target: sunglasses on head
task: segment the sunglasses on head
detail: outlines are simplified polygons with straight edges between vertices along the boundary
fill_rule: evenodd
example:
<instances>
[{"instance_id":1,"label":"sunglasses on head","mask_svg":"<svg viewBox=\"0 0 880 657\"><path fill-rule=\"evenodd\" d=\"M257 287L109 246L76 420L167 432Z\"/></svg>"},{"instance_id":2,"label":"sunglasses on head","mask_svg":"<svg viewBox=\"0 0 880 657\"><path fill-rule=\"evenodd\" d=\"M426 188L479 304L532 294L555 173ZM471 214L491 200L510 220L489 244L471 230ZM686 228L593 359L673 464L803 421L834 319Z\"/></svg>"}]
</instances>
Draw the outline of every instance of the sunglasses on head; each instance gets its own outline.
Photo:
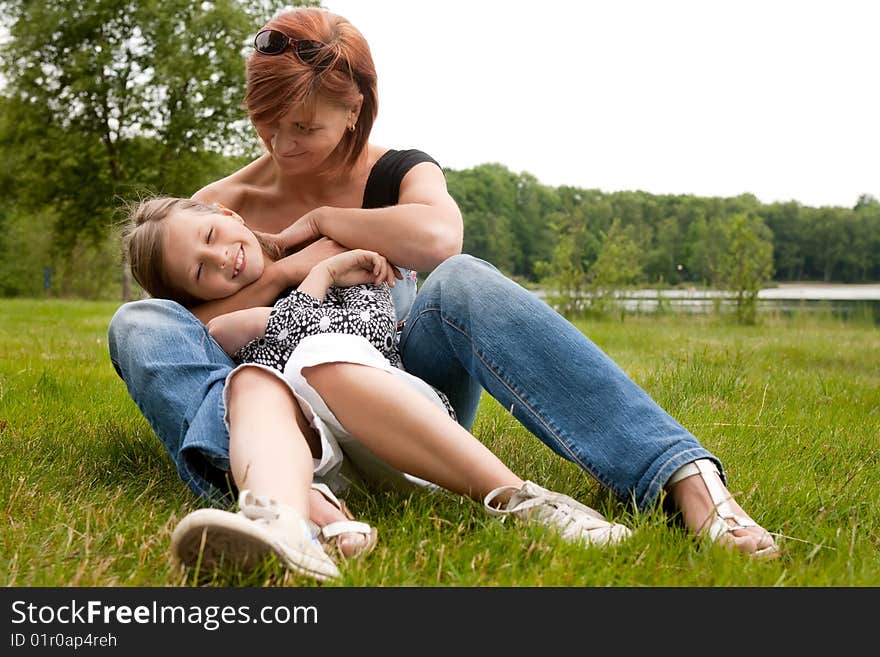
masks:
<instances>
[{"instance_id":1,"label":"sunglasses on head","mask_svg":"<svg viewBox=\"0 0 880 657\"><path fill-rule=\"evenodd\" d=\"M254 49L261 54L273 56L282 54L290 47L300 62L309 65L317 64L322 52L326 48L326 44L312 40L300 40L294 39L280 31L272 29L266 29L259 32L254 39Z\"/></svg>"}]
</instances>

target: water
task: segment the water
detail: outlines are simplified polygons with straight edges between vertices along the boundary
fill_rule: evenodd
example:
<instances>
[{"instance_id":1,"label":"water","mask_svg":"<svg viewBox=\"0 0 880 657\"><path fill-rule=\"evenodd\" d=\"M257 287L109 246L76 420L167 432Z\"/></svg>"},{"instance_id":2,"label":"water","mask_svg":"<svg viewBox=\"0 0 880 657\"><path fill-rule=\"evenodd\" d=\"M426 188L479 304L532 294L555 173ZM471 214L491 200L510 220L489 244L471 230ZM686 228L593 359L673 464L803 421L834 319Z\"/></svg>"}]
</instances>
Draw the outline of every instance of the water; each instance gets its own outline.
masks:
<instances>
[{"instance_id":1,"label":"water","mask_svg":"<svg viewBox=\"0 0 880 657\"><path fill-rule=\"evenodd\" d=\"M778 287L762 289L758 295L758 312L775 312L787 315L799 313L827 313L843 319L871 317L876 325L880 325L880 284L849 285L837 284L779 284ZM630 313L652 313L661 310L673 312L711 312L718 307L724 308L733 307L734 301L729 292L691 288L687 289L658 290L654 289L626 290L618 293L618 303ZM536 295L546 298L545 290L536 290Z\"/></svg>"}]
</instances>

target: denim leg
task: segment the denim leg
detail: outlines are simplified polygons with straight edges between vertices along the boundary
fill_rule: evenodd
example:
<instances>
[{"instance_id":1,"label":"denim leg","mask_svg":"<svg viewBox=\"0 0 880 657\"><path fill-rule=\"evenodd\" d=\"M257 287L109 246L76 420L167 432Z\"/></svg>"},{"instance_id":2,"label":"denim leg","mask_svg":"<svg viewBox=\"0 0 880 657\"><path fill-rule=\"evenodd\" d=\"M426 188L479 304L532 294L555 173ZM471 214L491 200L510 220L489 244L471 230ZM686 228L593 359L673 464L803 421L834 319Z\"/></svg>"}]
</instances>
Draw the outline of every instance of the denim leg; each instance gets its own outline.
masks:
<instances>
[{"instance_id":1,"label":"denim leg","mask_svg":"<svg viewBox=\"0 0 880 657\"><path fill-rule=\"evenodd\" d=\"M697 439L661 408L596 345L542 300L506 277L488 263L468 255L458 255L444 262L430 274L418 293L401 337L401 353L406 370L446 392L462 416L472 421L477 407L472 395L482 387L526 427L556 453L578 465L621 498L634 501L642 509L655 502L672 472L696 458L710 458L721 468L721 462L700 445Z\"/></svg>"},{"instance_id":2,"label":"denim leg","mask_svg":"<svg viewBox=\"0 0 880 657\"><path fill-rule=\"evenodd\" d=\"M219 500L230 493L227 475L229 468L228 452L229 436L224 420L223 390L227 375L235 364L208 334L204 325L178 303L164 300L150 299L123 304L111 319L108 331L110 358L117 372L125 383L129 394L162 442L175 464L181 478L196 494Z\"/></svg>"}]
</instances>

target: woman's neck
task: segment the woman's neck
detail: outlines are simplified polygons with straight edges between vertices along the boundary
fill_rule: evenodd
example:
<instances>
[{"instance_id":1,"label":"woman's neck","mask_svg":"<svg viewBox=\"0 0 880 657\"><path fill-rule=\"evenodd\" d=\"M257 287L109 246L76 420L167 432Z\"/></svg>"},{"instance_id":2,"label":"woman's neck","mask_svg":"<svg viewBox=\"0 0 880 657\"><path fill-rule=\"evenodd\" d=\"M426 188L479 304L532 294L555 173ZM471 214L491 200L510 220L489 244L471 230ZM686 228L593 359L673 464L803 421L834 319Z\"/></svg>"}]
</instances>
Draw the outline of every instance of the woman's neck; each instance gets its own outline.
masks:
<instances>
[{"instance_id":1,"label":"woman's neck","mask_svg":"<svg viewBox=\"0 0 880 657\"><path fill-rule=\"evenodd\" d=\"M368 159L368 153L366 148L353 166L333 175L321 172L309 174L286 175L276 167L274 168L275 190L279 196L290 199L295 197L303 206L318 207L325 205L335 205L334 200L339 197L341 191L349 189L352 184L363 176Z\"/></svg>"}]
</instances>

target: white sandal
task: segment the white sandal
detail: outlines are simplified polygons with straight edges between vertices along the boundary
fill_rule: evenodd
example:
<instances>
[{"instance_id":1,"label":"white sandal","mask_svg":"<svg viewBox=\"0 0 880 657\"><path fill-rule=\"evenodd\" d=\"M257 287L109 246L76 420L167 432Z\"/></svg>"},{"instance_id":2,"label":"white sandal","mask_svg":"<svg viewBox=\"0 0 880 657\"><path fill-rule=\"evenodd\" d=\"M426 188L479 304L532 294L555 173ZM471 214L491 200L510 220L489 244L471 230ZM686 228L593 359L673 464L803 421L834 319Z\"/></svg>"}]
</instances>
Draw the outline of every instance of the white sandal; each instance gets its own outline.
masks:
<instances>
[{"instance_id":1,"label":"white sandal","mask_svg":"<svg viewBox=\"0 0 880 657\"><path fill-rule=\"evenodd\" d=\"M222 565L243 569L252 569L273 553L280 562L292 571L323 581L338 577L339 571L330 557L314 539L307 522L293 509L264 496L257 496L247 490L241 490L239 497L239 511L235 513L215 508L202 508L187 514L175 527L171 536L171 550L177 561L185 566L212 569Z\"/></svg>"},{"instance_id":2,"label":"white sandal","mask_svg":"<svg viewBox=\"0 0 880 657\"><path fill-rule=\"evenodd\" d=\"M374 549L377 543L377 530L364 522L354 520L354 517L344 501L337 498L332 492L327 485L320 483L312 483L311 488L321 493L323 497L341 511L348 520L332 522L322 527L313 522L309 521L313 534L321 544L325 551L335 552L341 559L354 559L365 555ZM360 546L350 554L345 554L342 549L341 536L350 533L360 534L365 538Z\"/></svg>"},{"instance_id":3,"label":"white sandal","mask_svg":"<svg viewBox=\"0 0 880 657\"><path fill-rule=\"evenodd\" d=\"M761 526L743 511L737 512L729 503L732 497L723 484L715 464L710 459L699 459L683 466L676 471L666 484L667 488L684 479L692 476L699 475L707 490L714 507L714 512L708 526L701 531L699 535L716 542L736 530ZM774 558L780 555L780 550L770 534L764 530L771 539L771 545L748 554L755 558ZM728 520L736 524L731 525Z\"/></svg>"}]
</instances>

